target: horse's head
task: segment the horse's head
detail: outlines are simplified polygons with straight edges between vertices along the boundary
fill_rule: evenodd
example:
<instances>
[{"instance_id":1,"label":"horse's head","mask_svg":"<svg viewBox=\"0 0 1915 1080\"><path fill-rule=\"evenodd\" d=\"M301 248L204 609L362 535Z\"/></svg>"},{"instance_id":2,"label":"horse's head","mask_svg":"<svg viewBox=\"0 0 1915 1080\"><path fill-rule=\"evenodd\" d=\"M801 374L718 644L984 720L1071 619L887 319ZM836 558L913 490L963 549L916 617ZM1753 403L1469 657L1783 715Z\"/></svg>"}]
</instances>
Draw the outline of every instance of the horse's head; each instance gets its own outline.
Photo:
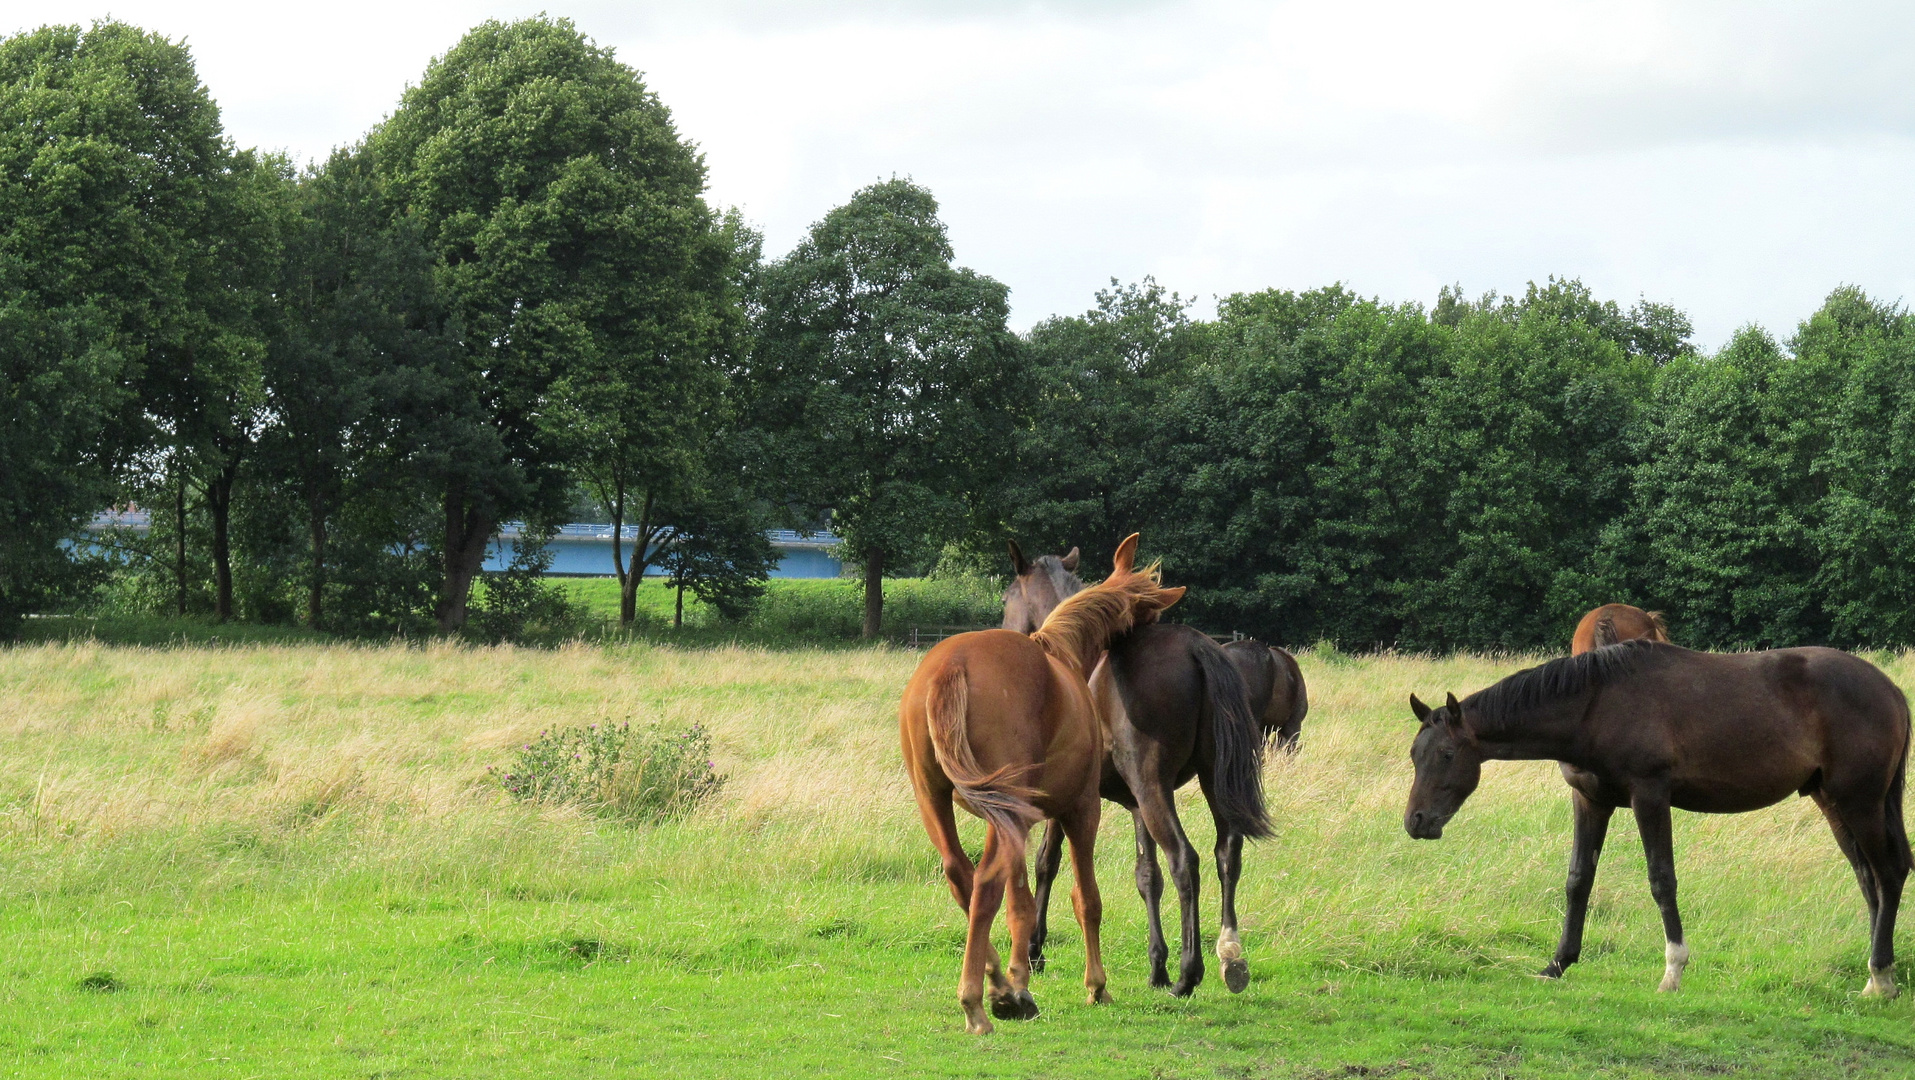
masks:
<instances>
[{"instance_id":1,"label":"horse's head","mask_svg":"<svg viewBox=\"0 0 1915 1080\"><path fill-rule=\"evenodd\" d=\"M1444 827L1479 783L1483 755L1476 738L1462 723L1463 708L1452 693L1443 707L1432 709L1412 695L1409 703L1421 725L1410 751L1416 774L1404 816L1404 825L1411 837L1421 839L1440 839Z\"/></svg>"},{"instance_id":2,"label":"horse's head","mask_svg":"<svg viewBox=\"0 0 1915 1080\"><path fill-rule=\"evenodd\" d=\"M1064 556L1043 555L1034 560L1026 560L1017 542L1012 540L1009 547L1014 569L1014 577L1005 591L1002 627L1020 633L1028 634L1036 630L1055 607L1065 598L1083 589L1085 584L1073 574L1079 563L1079 550L1074 547Z\"/></svg>"}]
</instances>

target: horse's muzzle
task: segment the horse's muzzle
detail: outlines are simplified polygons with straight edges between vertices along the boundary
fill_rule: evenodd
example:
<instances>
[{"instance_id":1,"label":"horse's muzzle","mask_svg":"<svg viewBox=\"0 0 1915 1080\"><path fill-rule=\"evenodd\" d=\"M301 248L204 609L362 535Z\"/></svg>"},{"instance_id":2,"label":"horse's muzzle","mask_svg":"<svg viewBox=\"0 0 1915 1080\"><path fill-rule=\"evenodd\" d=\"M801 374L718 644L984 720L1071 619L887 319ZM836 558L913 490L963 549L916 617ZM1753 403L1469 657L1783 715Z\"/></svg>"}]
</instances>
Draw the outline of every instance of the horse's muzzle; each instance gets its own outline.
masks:
<instances>
[{"instance_id":1,"label":"horse's muzzle","mask_svg":"<svg viewBox=\"0 0 1915 1080\"><path fill-rule=\"evenodd\" d=\"M1441 838L1447 815L1441 815L1433 811L1417 810L1406 813L1404 823L1407 832L1412 838L1433 840Z\"/></svg>"}]
</instances>

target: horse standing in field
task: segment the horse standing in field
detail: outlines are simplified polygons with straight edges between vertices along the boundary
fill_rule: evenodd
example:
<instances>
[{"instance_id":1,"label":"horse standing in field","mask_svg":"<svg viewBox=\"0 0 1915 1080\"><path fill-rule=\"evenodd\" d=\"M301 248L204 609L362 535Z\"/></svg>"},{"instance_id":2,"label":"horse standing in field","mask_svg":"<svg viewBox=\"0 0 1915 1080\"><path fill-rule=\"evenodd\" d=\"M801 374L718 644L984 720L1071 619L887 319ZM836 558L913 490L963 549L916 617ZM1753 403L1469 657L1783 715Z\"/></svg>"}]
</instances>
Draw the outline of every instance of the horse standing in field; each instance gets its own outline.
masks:
<instances>
[{"instance_id":1,"label":"horse standing in field","mask_svg":"<svg viewBox=\"0 0 1915 1080\"><path fill-rule=\"evenodd\" d=\"M991 983L991 1012L1001 1019L1030 1019L1038 1013L1028 989L1034 901L1027 881L1025 856L1029 827L1042 818L1057 823L1070 835L1076 884L1072 899L1085 937L1088 1002L1109 1001L1100 951L1101 902L1094 876L1093 850L1101 809L1098 787L1104 754L1103 733L1085 676L1113 637L1153 620L1185 594L1182 588L1162 588L1156 566L1133 572L1136 535L1120 545L1111 577L1063 602L1028 636L1003 630L973 631L944 640L925 654L906 689L899 709L903 754L922 818L940 855L950 890L969 919L958 995L971 1033L985 1034L993 1028L982 1007L986 975ZM953 811L953 798L988 824L982 856L975 868L961 846ZM1008 888L1012 948L1008 980L990 940L991 925Z\"/></svg>"},{"instance_id":2,"label":"horse standing in field","mask_svg":"<svg viewBox=\"0 0 1915 1080\"><path fill-rule=\"evenodd\" d=\"M1649 612L1627 604L1613 603L1600 606L1585 614L1579 622L1572 636L1571 655L1579 655L1592 649L1631 640L1642 639L1667 643L1671 641L1661 612Z\"/></svg>"},{"instance_id":3,"label":"horse standing in field","mask_svg":"<svg viewBox=\"0 0 1915 1080\"><path fill-rule=\"evenodd\" d=\"M1263 735L1272 731L1292 746L1307 706L1300 673L1289 654L1249 641L1227 650L1191 627L1156 623L1117 639L1089 681L1104 718L1109 741L1100 787L1103 796L1133 811L1137 858L1135 880L1149 917L1150 984L1186 997L1204 978L1200 931L1198 858L1175 810L1174 791L1196 775L1215 819L1222 914L1217 950L1229 989L1238 993L1249 984L1234 904L1244 838L1268 836L1270 830L1261 785ZM1026 633L1084 585L1076 576L1079 551L1027 560L1014 540L1009 546L1016 575L1005 593L1004 628ZM1042 969L1050 885L1058 870L1064 837L1056 827L1048 827L1037 857L1037 921L1032 943L1033 963ZM1163 883L1156 852L1160 845L1166 850L1181 904L1180 978L1172 985L1160 912Z\"/></svg>"},{"instance_id":4,"label":"horse standing in field","mask_svg":"<svg viewBox=\"0 0 1915 1080\"><path fill-rule=\"evenodd\" d=\"M1902 692L1883 673L1859 657L1827 648L1794 648L1742 654L1702 653L1642 639L1548 662L1433 710L1412 696L1410 705L1421 725L1411 750L1416 775L1403 820L1411 837L1434 840L1477 785L1483 760L1559 760L1574 792L1574 828L1563 935L1543 977L1560 977L1579 957L1590 890L1611 814L1619 806L1633 809L1645 850L1652 894L1661 912L1666 938L1663 991L1677 991L1690 956L1677 907L1670 809L1731 814L1761 809L1795 793L1814 798L1851 865L1868 905L1872 940L1865 996L1895 997L1893 933L1911 854L1903 817L1903 793L1911 724Z\"/></svg>"}]
</instances>

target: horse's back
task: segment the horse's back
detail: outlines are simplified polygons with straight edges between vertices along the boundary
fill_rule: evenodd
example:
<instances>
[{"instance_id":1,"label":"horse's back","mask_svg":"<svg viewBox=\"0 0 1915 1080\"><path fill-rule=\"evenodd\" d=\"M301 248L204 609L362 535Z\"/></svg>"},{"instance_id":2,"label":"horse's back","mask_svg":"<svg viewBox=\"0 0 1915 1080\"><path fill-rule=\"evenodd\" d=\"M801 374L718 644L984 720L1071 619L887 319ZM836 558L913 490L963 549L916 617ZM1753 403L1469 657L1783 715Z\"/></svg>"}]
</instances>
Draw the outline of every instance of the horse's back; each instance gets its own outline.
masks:
<instances>
[{"instance_id":1,"label":"horse's back","mask_svg":"<svg viewBox=\"0 0 1915 1080\"><path fill-rule=\"evenodd\" d=\"M1905 698L1885 674L1866 661L1835 649L1804 647L1748 653L1706 653L1660 644L1644 648L1635 675L1605 688L1591 717L1597 741L1611 759L1633 759L1637 769L1666 771L1675 790L1674 804L1692 810L1731 812L1751 809L1828 784L1883 788L1907 748L1909 724Z\"/></svg>"},{"instance_id":2,"label":"horse's back","mask_svg":"<svg viewBox=\"0 0 1915 1080\"><path fill-rule=\"evenodd\" d=\"M1637 639L1668 642L1666 629L1659 613L1649 612L1628 604L1612 603L1599 606L1584 615L1573 632L1570 653L1577 656L1596 648Z\"/></svg>"}]
</instances>

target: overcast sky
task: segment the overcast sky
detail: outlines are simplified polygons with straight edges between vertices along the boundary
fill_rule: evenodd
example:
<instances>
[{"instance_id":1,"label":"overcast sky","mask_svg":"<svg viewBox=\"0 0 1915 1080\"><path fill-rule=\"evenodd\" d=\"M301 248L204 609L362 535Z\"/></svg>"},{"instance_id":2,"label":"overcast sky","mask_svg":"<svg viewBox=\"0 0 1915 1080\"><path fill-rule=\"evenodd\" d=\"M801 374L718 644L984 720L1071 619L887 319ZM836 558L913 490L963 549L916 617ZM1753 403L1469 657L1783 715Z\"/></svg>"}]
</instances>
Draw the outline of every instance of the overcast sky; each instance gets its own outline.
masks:
<instances>
[{"instance_id":1,"label":"overcast sky","mask_svg":"<svg viewBox=\"0 0 1915 1080\"><path fill-rule=\"evenodd\" d=\"M1459 3L1020 2L1016 0L654 3L363 2L217 4L187 0L0 0L0 31L111 16L187 41L236 141L312 159L359 138L463 31L483 19L562 14L643 74L708 158L713 202L740 207L778 254L860 185L896 174L914 178L938 195L960 261L1010 285L1016 326L1087 308L1107 280L1152 276L1212 311L1215 296L1270 287L1305 289L1339 280L1362 294L1429 303L1443 283L1512 293L1548 275L1576 276L1625 305L1642 295L1686 309L1710 350L1748 321L1785 335L1838 283L1853 282L1888 300L1915 294L1915 4Z\"/></svg>"}]
</instances>

